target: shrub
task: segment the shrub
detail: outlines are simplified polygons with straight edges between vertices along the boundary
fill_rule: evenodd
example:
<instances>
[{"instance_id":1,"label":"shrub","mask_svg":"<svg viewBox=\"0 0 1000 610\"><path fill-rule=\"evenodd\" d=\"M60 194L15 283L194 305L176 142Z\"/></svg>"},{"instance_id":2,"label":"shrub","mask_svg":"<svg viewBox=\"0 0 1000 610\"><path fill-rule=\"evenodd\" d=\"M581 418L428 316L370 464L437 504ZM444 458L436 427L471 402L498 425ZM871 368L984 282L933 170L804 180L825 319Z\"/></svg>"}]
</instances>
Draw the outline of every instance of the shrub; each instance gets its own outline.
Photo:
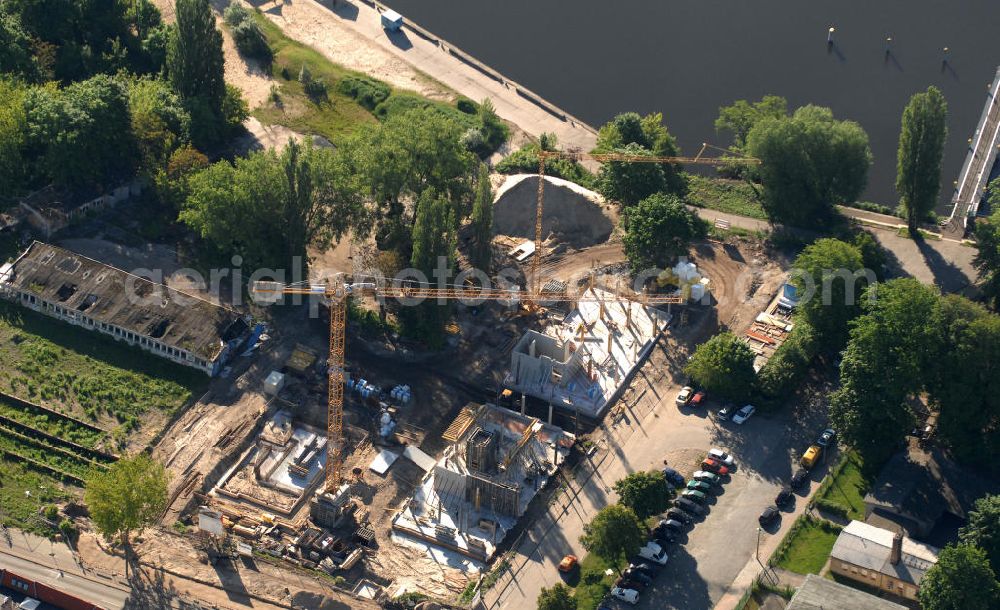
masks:
<instances>
[{"instance_id":1,"label":"shrub","mask_svg":"<svg viewBox=\"0 0 1000 610\"><path fill-rule=\"evenodd\" d=\"M456 108L460 111L466 114L474 115L478 113L478 105L474 102L466 98L459 98L456 103Z\"/></svg>"},{"instance_id":2,"label":"shrub","mask_svg":"<svg viewBox=\"0 0 1000 610\"><path fill-rule=\"evenodd\" d=\"M849 512L848 508L839 503L828 500L824 498L814 500L813 505L822 511L843 518L848 518Z\"/></svg>"},{"instance_id":3,"label":"shrub","mask_svg":"<svg viewBox=\"0 0 1000 610\"><path fill-rule=\"evenodd\" d=\"M340 80L337 84L337 91L354 99L362 106L371 111L388 98L391 93L389 86L384 83L361 76L349 76Z\"/></svg>"},{"instance_id":4,"label":"shrub","mask_svg":"<svg viewBox=\"0 0 1000 610\"><path fill-rule=\"evenodd\" d=\"M250 18L232 27L232 32L235 43L239 52L245 56L255 58L264 62L269 62L273 56L265 35L257 23Z\"/></svg>"},{"instance_id":5,"label":"shrub","mask_svg":"<svg viewBox=\"0 0 1000 610\"><path fill-rule=\"evenodd\" d=\"M58 517L58 508L55 504L50 504L45 507L43 513L45 518L50 521L55 521Z\"/></svg>"},{"instance_id":6,"label":"shrub","mask_svg":"<svg viewBox=\"0 0 1000 610\"><path fill-rule=\"evenodd\" d=\"M241 4L234 1L227 6L224 12L224 22L231 27L235 27L251 19L250 12Z\"/></svg>"},{"instance_id":7,"label":"shrub","mask_svg":"<svg viewBox=\"0 0 1000 610\"><path fill-rule=\"evenodd\" d=\"M508 174L537 173L539 161L538 157L539 145L531 142L509 155L496 164L495 168L499 173ZM546 175L571 181L587 188L595 188L595 176L580 164L578 162L563 158L547 159L546 168Z\"/></svg>"},{"instance_id":8,"label":"shrub","mask_svg":"<svg viewBox=\"0 0 1000 610\"><path fill-rule=\"evenodd\" d=\"M59 529L65 539L71 541L75 541L78 536L78 529L73 522L68 519L63 519L59 524Z\"/></svg>"},{"instance_id":9,"label":"shrub","mask_svg":"<svg viewBox=\"0 0 1000 610\"><path fill-rule=\"evenodd\" d=\"M327 97L327 87L325 81L321 78L317 78L309 81L304 84L304 91L310 98L317 99L323 99Z\"/></svg>"},{"instance_id":10,"label":"shrub","mask_svg":"<svg viewBox=\"0 0 1000 610\"><path fill-rule=\"evenodd\" d=\"M304 62L301 67L298 75L297 80L304 85L312 81L312 76L311 72L308 67Z\"/></svg>"}]
</instances>

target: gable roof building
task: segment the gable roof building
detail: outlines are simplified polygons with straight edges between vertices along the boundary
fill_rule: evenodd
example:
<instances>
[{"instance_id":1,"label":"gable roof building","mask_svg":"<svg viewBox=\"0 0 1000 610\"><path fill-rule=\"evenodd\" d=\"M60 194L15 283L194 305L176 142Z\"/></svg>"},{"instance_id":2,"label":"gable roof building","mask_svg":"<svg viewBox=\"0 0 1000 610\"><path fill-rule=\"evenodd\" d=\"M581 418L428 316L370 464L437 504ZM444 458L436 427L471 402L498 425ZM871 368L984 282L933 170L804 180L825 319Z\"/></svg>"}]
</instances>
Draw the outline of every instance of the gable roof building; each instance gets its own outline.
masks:
<instances>
[{"instance_id":1,"label":"gable roof building","mask_svg":"<svg viewBox=\"0 0 1000 610\"><path fill-rule=\"evenodd\" d=\"M836 582L814 574L808 574L805 579L787 605L785 610L856 610L862 608L866 610L905 610L906 607L886 599L880 598L863 591Z\"/></svg>"},{"instance_id":2,"label":"gable roof building","mask_svg":"<svg viewBox=\"0 0 1000 610\"><path fill-rule=\"evenodd\" d=\"M238 312L55 246L36 241L13 264L5 265L0 275L0 293L28 308L69 323L112 336L172 361L216 375L249 334L248 322Z\"/></svg>"},{"instance_id":3,"label":"gable roof building","mask_svg":"<svg viewBox=\"0 0 1000 610\"><path fill-rule=\"evenodd\" d=\"M853 521L840 532L831 552L830 568L834 573L907 599L916 599L917 590L925 574L937 561L938 549L907 538L900 533L884 529L859 521Z\"/></svg>"}]
</instances>

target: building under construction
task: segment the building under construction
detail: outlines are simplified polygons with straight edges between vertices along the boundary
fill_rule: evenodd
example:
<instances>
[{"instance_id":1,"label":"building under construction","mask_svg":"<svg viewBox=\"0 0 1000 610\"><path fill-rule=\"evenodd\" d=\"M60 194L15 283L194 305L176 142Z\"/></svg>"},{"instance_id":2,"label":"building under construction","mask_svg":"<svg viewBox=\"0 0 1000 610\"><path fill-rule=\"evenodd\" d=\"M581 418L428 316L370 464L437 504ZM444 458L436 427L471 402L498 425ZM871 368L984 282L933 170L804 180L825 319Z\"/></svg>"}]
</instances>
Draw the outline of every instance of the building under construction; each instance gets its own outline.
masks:
<instances>
[{"instance_id":1,"label":"building under construction","mask_svg":"<svg viewBox=\"0 0 1000 610\"><path fill-rule=\"evenodd\" d=\"M509 388L544 400L557 407L573 410L585 416L597 418L614 399L635 368L646 356L669 319L668 315L656 309L629 301L617 300L612 293L596 288L589 288L586 294L590 301L580 300L559 324L547 328L544 332L527 331L511 351L511 370L504 383Z\"/></svg>"},{"instance_id":2,"label":"building under construction","mask_svg":"<svg viewBox=\"0 0 1000 610\"><path fill-rule=\"evenodd\" d=\"M443 438L451 443L442 457L426 475L411 500L393 520L393 530L483 561L488 561L495 551L496 546L515 525L536 494L556 471L575 441L575 436L534 418L497 406L470 404L464 408L443 434Z\"/></svg>"}]
</instances>

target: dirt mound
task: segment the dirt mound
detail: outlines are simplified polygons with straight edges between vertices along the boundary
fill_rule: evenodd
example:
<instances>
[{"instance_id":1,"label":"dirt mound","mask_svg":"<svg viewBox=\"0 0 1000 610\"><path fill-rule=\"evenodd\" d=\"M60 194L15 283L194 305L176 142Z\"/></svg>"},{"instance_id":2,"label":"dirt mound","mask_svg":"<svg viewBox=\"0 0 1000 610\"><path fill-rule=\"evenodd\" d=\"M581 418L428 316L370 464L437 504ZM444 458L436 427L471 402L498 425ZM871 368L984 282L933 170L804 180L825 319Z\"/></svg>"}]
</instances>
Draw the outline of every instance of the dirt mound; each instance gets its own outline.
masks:
<instances>
[{"instance_id":1,"label":"dirt mound","mask_svg":"<svg viewBox=\"0 0 1000 610\"><path fill-rule=\"evenodd\" d=\"M550 244L564 244L577 249L608 241L617 221L617 215L613 209L605 205L600 195L573 183L562 179L546 177L542 236ZM535 226L538 177L533 175L515 175L509 177L499 189L494 209L494 233L533 240Z\"/></svg>"}]
</instances>

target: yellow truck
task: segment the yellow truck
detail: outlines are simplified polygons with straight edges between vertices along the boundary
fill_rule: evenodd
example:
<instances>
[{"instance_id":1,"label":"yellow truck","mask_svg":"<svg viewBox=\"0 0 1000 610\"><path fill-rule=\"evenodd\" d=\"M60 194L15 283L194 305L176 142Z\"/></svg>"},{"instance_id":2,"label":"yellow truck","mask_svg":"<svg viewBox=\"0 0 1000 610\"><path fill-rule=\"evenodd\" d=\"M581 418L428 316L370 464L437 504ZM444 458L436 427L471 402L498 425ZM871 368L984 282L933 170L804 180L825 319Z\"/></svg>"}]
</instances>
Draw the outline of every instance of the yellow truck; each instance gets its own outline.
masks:
<instances>
[{"instance_id":1,"label":"yellow truck","mask_svg":"<svg viewBox=\"0 0 1000 610\"><path fill-rule=\"evenodd\" d=\"M822 448L817 445L812 445L807 450L802 457L800 461L801 466L809 471L814 466L821 456Z\"/></svg>"}]
</instances>

